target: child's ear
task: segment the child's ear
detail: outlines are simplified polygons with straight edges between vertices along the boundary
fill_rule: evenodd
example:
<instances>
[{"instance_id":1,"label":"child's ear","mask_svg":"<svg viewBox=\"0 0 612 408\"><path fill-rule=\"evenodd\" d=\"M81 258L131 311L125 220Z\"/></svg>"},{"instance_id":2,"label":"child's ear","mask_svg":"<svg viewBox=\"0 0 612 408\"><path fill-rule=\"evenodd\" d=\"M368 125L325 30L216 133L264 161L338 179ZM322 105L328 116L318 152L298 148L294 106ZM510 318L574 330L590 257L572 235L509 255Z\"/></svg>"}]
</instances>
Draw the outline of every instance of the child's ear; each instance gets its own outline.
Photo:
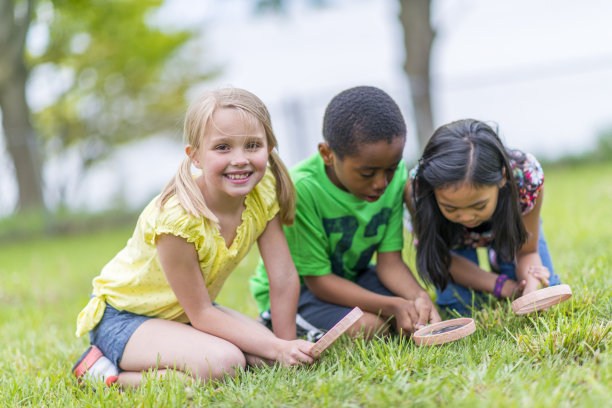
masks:
<instances>
[{"instance_id":1,"label":"child's ear","mask_svg":"<svg viewBox=\"0 0 612 408\"><path fill-rule=\"evenodd\" d=\"M186 145L185 150L185 151L187 155L191 160L195 167L201 169L201 166L199 161L196 157L195 152L196 154L196 149L195 149L190 145Z\"/></svg>"},{"instance_id":2,"label":"child's ear","mask_svg":"<svg viewBox=\"0 0 612 408\"><path fill-rule=\"evenodd\" d=\"M334 161L333 158L334 156L332 151L329 146L326 142L323 142L318 144L318 149L321 156L326 166L332 166Z\"/></svg>"}]
</instances>

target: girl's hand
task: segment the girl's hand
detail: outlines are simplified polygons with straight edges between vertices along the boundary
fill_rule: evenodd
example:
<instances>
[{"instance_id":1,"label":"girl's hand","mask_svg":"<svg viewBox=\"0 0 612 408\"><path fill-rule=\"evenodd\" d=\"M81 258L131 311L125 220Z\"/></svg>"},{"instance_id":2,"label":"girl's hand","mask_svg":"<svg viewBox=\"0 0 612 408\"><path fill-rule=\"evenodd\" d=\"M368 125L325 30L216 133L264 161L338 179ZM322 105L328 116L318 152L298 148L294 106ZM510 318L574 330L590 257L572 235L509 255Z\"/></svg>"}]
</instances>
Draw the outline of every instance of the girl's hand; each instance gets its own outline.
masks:
<instances>
[{"instance_id":1,"label":"girl's hand","mask_svg":"<svg viewBox=\"0 0 612 408\"><path fill-rule=\"evenodd\" d=\"M509 279L504 282L501 293L503 298L514 299L519 297L523 295L524 290L527 284L527 280L522 280L519 282Z\"/></svg>"},{"instance_id":2,"label":"girl's hand","mask_svg":"<svg viewBox=\"0 0 612 408\"><path fill-rule=\"evenodd\" d=\"M292 366L304 363L311 364L314 360L310 354L313 343L302 339L287 341L279 339L279 344L278 342L276 360L284 366Z\"/></svg>"},{"instance_id":3,"label":"girl's hand","mask_svg":"<svg viewBox=\"0 0 612 408\"><path fill-rule=\"evenodd\" d=\"M527 271L530 278L528 282L523 291L523 294L531 293L543 287L549 287L549 282L550 272L546 267L538 265L530 265Z\"/></svg>"},{"instance_id":4,"label":"girl's hand","mask_svg":"<svg viewBox=\"0 0 612 408\"><path fill-rule=\"evenodd\" d=\"M550 286L549 281L550 276L550 272L548 268L544 266L538 265L530 265L528 268L528 273L537 279L540 283L542 287L546 287Z\"/></svg>"}]
</instances>

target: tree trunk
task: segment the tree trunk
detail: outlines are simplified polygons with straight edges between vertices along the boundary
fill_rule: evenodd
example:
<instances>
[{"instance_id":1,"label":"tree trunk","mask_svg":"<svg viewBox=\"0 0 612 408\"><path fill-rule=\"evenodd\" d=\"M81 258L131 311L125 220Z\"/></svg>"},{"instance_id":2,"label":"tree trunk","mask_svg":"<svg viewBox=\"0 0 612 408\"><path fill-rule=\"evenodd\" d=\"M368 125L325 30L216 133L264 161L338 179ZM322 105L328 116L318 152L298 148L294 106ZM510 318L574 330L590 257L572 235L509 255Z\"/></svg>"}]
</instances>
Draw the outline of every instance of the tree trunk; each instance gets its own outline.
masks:
<instances>
[{"instance_id":1,"label":"tree trunk","mask_svg":"<svg viewBox=\"0 0 612 408\"><path fill-rule=\"evenodd\" d=\"M408 76L419 145L422 150L433 131L433 120L430 91L430 58L432 45L435 34L430 23L430 14L431 0L400 0L400 13L399 18L403 27L404 35L405 56L404 69Z\"/></svg>"},{"instance_id":2,"label":"tree trunk","mask_svg":"<svg viewBox=\"0 0 612 408\"><path fill-rule=\"evenodd\" d=\"M44 204L42 191L40 158L34 131L29 118L29 108L26 101L25 92L27 73L26 67L22 66L15 70L12 76L0 89L0 108L2 112L2 120L7 150L13 160L19 191L18 210L24 210L40 209L44 208Z\"/></svg>"},{"instance_id":3,"label":"tree trunk","mask_svg":"<svg viewBox=\"0 0 612 408\"><path fill-rule=\"evenodd\" d=\"M28 210L44 208L43 195L42 191L41 162L35 133L30 121L30 112L26 97L26 84L29 72L24 63L24 50L26 37L34 4L33 0L27 0L27 13L19 20L15 19L14 5L12 0L0 0L0 54L2 58L0 62L0 107L7 150L13 161L19 190L19 199L18 206L19 210Z\"/></svg>"}]
</instances>

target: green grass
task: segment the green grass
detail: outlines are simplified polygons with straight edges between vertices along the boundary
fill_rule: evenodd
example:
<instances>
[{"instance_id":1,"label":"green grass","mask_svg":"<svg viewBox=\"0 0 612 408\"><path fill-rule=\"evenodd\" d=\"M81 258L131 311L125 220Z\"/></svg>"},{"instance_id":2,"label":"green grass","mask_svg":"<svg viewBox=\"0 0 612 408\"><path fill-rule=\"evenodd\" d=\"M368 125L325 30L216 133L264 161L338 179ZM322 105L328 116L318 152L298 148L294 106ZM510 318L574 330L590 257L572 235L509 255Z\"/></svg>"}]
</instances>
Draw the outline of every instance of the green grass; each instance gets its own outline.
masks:
<instances>
[{"instance_id":1,"label":"green grass","mask_svg":"<svg viewBox=\"0 0 612 408\"><path fill-rule=\"evenodd\" d=\"M70 367L86 347L87 339L74 337L76 315L87 301L92 279L100 269L124 244L132 227L63 237L20 240L17 244L2 243L0 247L0 406L195 406L380 407L397 406L604 407L612 400L612 355L610 351L612 310L612 226L612 163L568 168L547 168L546 195L543 213L544 227L557 272L572 288L574 295L570 300L544 313L521 317L513 315L509 303L493 301L475 316L477 331L467 338L444 346L419 348L409 340L396 337L369 342L343 339L324 354L323 359L313 366L287 369L276 367L241 371L234 377L202 386L186 386L176 380L151 380L138 390L80 388L70 374ZM227 282L218 300L222 303L250 315L255 316L255 304L248 293L248 278L256 261L256 252L252 252Z\"/></svg>"}]
</instances>

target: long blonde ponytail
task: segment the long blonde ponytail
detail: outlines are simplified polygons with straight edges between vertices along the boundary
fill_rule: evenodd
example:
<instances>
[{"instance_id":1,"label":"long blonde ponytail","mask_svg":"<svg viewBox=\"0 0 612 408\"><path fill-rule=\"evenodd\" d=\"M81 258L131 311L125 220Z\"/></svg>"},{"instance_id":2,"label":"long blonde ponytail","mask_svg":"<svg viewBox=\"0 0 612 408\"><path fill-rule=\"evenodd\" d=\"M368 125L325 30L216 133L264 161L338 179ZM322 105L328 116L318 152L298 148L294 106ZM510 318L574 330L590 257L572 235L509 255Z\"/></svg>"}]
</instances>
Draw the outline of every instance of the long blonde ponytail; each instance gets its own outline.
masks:
<instances>
[{"instance_id":1,"label":"long blonde ponytail","mask_svg":"<svg viewBox=\"0 0 612 408\"><path fill-rule=\"evenodd\" d=\"M296 192L288 171L286 167L276 152L272 150L269 156L270 167L276 179L276 191L280 209L280 213L279 213L281 222L286 225L293 225L296 208Z\"/></svg>"},{"instance_id":2,"label":"long blonde ponytail","mask_svg":"<svg viewBox=\"0 0 612 408\"><path fill-rule=\"evenodd\" d=\"M217 218L208 207L194 178L191 173L191 158L185 157L174 177L164 188L160 196L158 203L161 208L172 195L176 195L179 202L185 209L189 213L195 216L202 216L215 222L219 222Z\"/></svg>"}]
</instances>

